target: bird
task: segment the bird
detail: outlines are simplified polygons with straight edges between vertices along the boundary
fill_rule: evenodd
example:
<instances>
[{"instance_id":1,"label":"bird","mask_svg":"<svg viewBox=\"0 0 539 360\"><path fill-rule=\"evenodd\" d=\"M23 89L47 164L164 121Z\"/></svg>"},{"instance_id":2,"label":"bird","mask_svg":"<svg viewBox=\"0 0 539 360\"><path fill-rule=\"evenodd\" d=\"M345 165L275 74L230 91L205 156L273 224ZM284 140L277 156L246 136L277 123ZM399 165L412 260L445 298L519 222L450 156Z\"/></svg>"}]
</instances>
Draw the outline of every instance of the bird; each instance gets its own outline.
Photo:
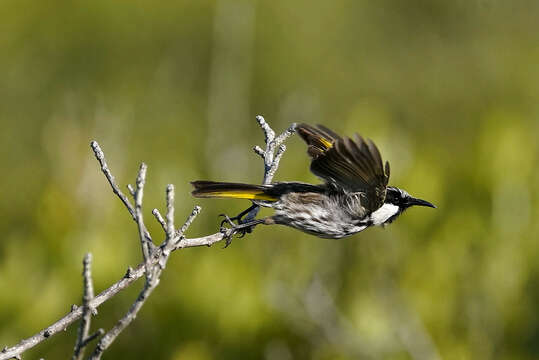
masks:
<instances>
[{"instance_id":1,"label":"bird","mask_svg":"<svg viewBox=\"0 0 539 360\"><path fill-rule=\"evenodd\" d=\"M243 236L259 224L271 225L276 224L284 225L323 238L339 239L353 235L373 226L384 226L393 222L407 209L413 206L437 207L428 201L413 197L405 190L388 185L390 170L389 161L383 162L380 152L372 140L364 138L356 133L353 139L341 136L321 124L314 126L303 123L296 125L296 131L307 145L307 152L311 160L310 171L324 182L316 185L301 182L277 182L267 185L262 185L198 180L191 183L194 188L192 195L198 198L223 198L248 199L254 203L251 207L232 218L222 214L225 218L221 224L228 222L236 232ZM273 215L259 219L254 218L258 212L259 206L270 207L275 211Z\"/></svg>"}]
</instances>

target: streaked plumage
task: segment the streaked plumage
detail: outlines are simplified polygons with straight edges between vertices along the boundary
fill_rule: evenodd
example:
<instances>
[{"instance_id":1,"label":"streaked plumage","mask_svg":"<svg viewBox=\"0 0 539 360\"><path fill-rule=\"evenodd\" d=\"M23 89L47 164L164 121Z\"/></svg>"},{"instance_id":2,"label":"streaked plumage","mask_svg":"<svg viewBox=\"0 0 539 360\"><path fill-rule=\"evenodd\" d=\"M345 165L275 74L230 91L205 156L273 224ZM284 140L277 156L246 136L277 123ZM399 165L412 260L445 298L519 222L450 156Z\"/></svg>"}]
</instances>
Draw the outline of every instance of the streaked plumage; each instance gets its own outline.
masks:
<instances>
[{"instance_id":1,"label":"streaked plumage","mask_svg":"<svg viewBox=\"0 0 539 360\"><path fill-rule=\"evenodd\" d=\"M340 238L357 233L372 225L382 225L392 222L407 208L414 205L435 207L427 201L413 198L404 190L387 186L390 173L389 162L383 163L379 150L371 140L366 141L357 133L354 140L347 137L343 138L324 126L319 125L315 127L305 124L299 124L295 129L308 146L307 151L312 160L310 168L313 173L323 180L324 184L314 185L297 182L281 182L268 185L255 185L206 181L196 181L192 182L195 189L192 194L197 197L215 197L249 199L260 205L273 208L275 212L273 216L260 220L246 219L248 226L260 223L269 224L283 224L323 238ZM238 223L243 225L242 216L237 216Z\"/></svg>"}]
</instances>

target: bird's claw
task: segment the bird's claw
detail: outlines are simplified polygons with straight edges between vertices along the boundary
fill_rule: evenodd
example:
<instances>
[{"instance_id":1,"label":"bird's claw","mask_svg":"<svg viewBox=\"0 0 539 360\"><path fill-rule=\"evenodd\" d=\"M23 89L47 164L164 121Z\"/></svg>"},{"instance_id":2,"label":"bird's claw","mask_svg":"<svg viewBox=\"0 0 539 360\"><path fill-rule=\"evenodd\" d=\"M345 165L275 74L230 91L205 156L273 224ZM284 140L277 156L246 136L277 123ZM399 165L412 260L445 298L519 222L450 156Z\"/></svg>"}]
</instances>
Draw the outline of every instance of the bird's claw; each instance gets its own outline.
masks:
<instances>
[{"instance_id":1,"label":"bird's claw","mask_svg":"<svg viewBox=\"0 0 539 360\"><path fill-rule=\"evenodd\" d=\"M233 228L222 227L221 226L220 231L223 235L223 239L225 240L225 246L222 248L226 248L231 244L233 235L234 235L234 231Z\"/></svg>"},{"instance_id":2,"label":"bird's claw","mask_svg":"<svg viewBox=\"0 0 539 360\"><path fill-rule=\"evenodd\" d=\"M242 228L237 229L237 226L236 226L229 228L225 227L221 227L220 232L223 233L223 239L225 240L225 244L224 248L226 248L232 243L232 239L236 234L240 238L244 237L247 232L250 232L250 229Z\"/></svg>"},{"instance_id":3,"label":"bird's claw","mask_svg":"<svg viewBox=\"0 0 539 360\"><path fill-rule=\"evenodd\" d=\"M231 244L233 235L238 235L239 238L243 238L247 233L252 233L252 227L248 226L242 226L241 218L237 217L230 218L227 214L223 214L218 215L225 218L221 222L220 227L220 231L224 234L225 244L224 248L228 247ZM229 227L224 227L225 223L231 226ZM239 224L233 223L235 219Z\"/></svg>"},{"instance_id":4,"label":"bird's claw","mask_svg":"<svg viewBox=\"0 0 539 360\"><path fill-rule=\"evenodd\" d=\"M223 217L224 218L221 222L220 225L221 229L225 223L227 223L231 226L233 227L237 225L232 221L237 220L238 220L237 217L231 218L226 214L219 214L219 217Z\"/></svg>"}]
</instances>

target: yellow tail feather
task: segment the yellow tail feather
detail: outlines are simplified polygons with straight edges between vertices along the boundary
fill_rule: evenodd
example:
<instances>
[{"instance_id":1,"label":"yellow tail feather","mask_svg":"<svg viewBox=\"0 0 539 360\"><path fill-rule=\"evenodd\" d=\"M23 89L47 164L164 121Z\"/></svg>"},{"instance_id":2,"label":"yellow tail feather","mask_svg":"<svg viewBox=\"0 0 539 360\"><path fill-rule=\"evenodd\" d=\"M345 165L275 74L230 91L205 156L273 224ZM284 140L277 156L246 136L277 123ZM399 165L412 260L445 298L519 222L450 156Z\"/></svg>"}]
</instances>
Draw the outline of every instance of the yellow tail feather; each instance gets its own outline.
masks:
<instances>
[{"instance_id":1,"label":"yellow tail feather","mask_svg":"<svg viewBox=\"0 0 539 360\"><path fill-rule=\"evenodd\" d=\"M279 199L275 197L265 194L262 192L250 190L233 190L231 191L219 191L197 194L197 197L202 197L215 198L213 197L222 198L226 198L245 199L256 200L275 201Z\"/></svg>"}]
</instances>

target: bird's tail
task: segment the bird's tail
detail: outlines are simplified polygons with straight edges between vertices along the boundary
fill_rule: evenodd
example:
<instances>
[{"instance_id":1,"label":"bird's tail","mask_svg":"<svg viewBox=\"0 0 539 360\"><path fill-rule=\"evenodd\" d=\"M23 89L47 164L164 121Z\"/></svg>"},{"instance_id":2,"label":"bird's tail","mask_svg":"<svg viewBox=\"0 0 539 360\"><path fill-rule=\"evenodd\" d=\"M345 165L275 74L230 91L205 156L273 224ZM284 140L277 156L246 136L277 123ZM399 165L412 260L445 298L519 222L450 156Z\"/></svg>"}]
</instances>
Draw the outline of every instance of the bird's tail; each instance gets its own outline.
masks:
<instances>
[{"instance_id":1,"label":"bird's tail","mask_svg":"<svg viewBox=\"0 0 539 360\"><path fill-rule=\"evenodd\" d=\"M193 181L191 183L194 188L192 195L199 198L227 198L272 201L276 201L279 199L274 194L270 194L272 186L256 185L237 183L218 182L208 181Z\"/></svg>"}]
</instances>

